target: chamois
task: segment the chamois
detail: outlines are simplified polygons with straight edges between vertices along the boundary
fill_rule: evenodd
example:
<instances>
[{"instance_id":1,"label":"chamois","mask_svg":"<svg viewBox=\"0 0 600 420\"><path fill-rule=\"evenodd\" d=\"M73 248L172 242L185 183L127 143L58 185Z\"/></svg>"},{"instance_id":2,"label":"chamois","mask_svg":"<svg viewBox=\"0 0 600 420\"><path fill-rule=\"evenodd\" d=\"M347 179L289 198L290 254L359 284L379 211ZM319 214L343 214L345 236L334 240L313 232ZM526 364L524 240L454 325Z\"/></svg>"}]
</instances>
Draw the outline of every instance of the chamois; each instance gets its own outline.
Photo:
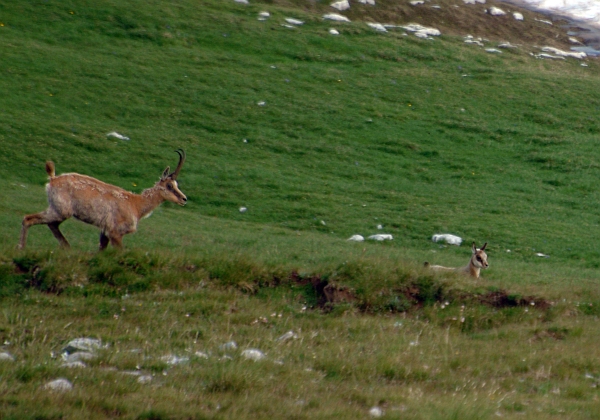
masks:
<instances>
[{"instance_id":1,"label":"chamois","mask_svg":"<svg viewBox=\"0 0 600 420\"><path fill-rule=\"evenodd\" d=\"M485 249L487 245L487 242L479 249L476 248L475 241L472 244L472 256L469 262L466 266L462 267L455 268L447 267L436 265L431 265L427 262L423 263L425 267L437 271L453 271L458 272L469 275L476 278L480 278L480 271L482 268L485 269L489 267L487 260L487 254L485 253Z\"/></svg>"},{"instance_id":2,"label":"chamois","mask_svg":"<svg viewBox=\"0 0 600 420\"><path fill-rule=\"evenodd\" d=\"M178 188L177 178L187 155L182 149L178 149L179 162L174 172L170 172L170 166L165 169L159 181L152 187L145 190L140 194L135 194L113 185L108 184L94 178L76 173L68 173L55 176L55 164L51 161L46 162L46 169L49 179L46 189L49 206L45 211L24 216L22 227L19 248L25 249L29 226L46 223L62 247L69 249L70 245L59 229L59 225L68 218L73 217L86 223L94 225L100 229L100 238L99 249L104 250L110 242L113 247L122 249L122 237L137 230L138 221L142 218L149 216L152 211L164 201L171 201L182 206L186 204L187 198Z\"/></svg>"}]
</instances>

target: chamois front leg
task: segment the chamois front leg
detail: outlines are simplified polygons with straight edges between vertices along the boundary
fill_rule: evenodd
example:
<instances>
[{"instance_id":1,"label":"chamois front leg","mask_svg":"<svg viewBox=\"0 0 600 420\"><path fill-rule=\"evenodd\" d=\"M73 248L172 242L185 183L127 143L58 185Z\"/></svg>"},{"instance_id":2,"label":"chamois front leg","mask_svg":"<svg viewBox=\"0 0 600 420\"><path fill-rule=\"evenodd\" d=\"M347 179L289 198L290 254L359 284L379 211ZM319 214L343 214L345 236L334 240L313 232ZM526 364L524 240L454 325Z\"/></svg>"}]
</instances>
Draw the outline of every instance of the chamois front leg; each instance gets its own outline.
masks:
<instances>
[{"instance_id":1,"label":"chamois front leg","mask_svg":"<svg viewBox=\"0 0 600 420\"><path fill-rule=\"evenodd\" d=\"M100 238L99 251L103 251L108 245L109 242L109 238L110 237L106 236L104 232L100 232Z\"/></svg>"},{"instance_id":2,"label":"chamois front leg","mask_svg":"<svg viewBox=\"0 0 600 420\"><path fill-rule=\"evenodd\" d=\"M111 235L109 238L112 246L117 249L121 249L123 248L122 241L122 235L114 235L116 236Z\"/></svg>"}]
</instances>

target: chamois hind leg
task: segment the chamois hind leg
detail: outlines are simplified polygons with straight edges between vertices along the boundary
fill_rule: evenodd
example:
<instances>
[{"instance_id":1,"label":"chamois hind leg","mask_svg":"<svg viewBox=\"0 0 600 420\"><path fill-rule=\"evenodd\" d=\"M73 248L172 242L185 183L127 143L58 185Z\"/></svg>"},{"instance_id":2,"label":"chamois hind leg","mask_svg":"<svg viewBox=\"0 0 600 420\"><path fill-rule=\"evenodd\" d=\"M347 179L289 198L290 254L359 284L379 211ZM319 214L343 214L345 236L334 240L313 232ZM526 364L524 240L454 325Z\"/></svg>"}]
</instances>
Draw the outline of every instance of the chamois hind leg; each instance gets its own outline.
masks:
<instances>
[{"instance_id":1,"label":"chamois hind leg","mask_svg":"<svg viewBox=\"0 0 600 420\"><path fill-rule=\"evenodd\" d=\"M101 232L100 235L100 239L99 250L101 251L105 249L108 245L109 241L109 237L103 232Z\"/></svg>"},{"instance_id":2,"label":"chamois hind leg","mask_svg":"<svg viewBox=\"0 0 600 420\"><path fill-rule=\"evenodd\" d=\"M28 229L33 225L42 224L47 224L50 228L56 238L58 239L62 246L69 246L68 242L58 229L58 225L66 219L57 215L53 212L49 212L48 209L42 212L28 215L26 215L23 220L19 246L20 249L24 249L26 245ZM50 224L54 224L51 228Z\"/></svg>"},{"instance_id":3,"label":"chamois hind leg","mask_svg":"<svg viewBox=\"0 0 600 420\"><path fill-rule=\"evenodd\" d=\"M48 223L48 226L62 247L66 249L70 248L70 244L59 229L59 225L63 222L61 221L57 222L54 222Z\"/></svg>"}]
</instances>

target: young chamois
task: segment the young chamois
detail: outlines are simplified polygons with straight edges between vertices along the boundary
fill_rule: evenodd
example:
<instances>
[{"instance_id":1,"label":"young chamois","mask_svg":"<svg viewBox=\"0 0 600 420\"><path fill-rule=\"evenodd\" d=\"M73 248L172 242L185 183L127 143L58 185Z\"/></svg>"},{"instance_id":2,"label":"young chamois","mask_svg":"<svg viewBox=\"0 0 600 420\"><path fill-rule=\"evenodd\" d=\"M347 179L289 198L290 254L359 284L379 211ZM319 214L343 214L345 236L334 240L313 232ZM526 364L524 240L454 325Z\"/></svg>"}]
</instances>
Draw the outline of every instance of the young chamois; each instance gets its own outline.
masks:
<instances>
[{"instance_id":1,"label":"young chamois","mask_svg":"<svg viewBox=\"0 0 600 420\"><path fill-rule=\"evenodd\" d=\"M50 161L46 162L46 170L50 179L46 189L49 206L45 211L25 216L23 220L19 248L25 248L29 226L46 223L62 247L69 248L70 244L60 231L58 226L65 220L72 217L100 228L100 240L99 249L104 250L110 242L113 247L122 248L122 236L137 231L138 220L148 215L164 201L171 201L182 206L186 204L187 198L178 188L177 178L185 160L185 151L178 149L179 162L175 171L170 173L169 166L165 169L159 181L152 187L145 190L140 194L135 194L88 176L75 173L68 173L56 176L54 163Z\"/></svg>"},{"instance_id":2,"label":"young chamois","mask_svg":"<svg viewBox=\"0 0 600 420\"><path fill-rule=\"evenodd\" d=\"M481 268L486 269L489 265L487 261L487 254L485 253L486 243L479 249L476 248L475 242L473 242L472 247L472 256L469 262L469 264L463 267L455 268L447 267L436 265L431 265L427 262L424 263L424 266L433 270L438 271L453 271L462 273L467 274L475 278L479 278Z\"/></svg>"}]
</instances>

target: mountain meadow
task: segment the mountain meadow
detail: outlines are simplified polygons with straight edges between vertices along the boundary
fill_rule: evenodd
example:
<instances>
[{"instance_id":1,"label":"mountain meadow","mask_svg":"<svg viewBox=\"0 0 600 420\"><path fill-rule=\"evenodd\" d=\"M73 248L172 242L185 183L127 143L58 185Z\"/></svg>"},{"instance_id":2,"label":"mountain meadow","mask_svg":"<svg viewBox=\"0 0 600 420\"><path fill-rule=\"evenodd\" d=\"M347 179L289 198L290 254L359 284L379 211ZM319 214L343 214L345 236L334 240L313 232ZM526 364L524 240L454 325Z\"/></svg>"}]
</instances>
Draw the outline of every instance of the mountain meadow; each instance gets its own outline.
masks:
<instances>
[{"instance_id":1,"label":"mountain meadow","mask_svg":"<svg viewBox=\"0 0 600 420\"><path fill-rule=\"evenodd\" d=\"M545 46L569 51L568 23L500 2L468 4L461 0L426 1L412 6L407 0L377 0L375 5L351 1L349 10L340 13L321 0L252 0L247 4L226 0L30 0L0 2L0 306L0 419L138 419L597 419L600 411L600 249L596 243L600 230L600 66L597 58L550 58ZM98 251L99 229L71 218L60 226L72 248L62 250L46 225L30 227L26 249L17 249L23 216L47 209L45 161L53 160L58 174L76 171L138 194L158 181L166 167L176 167L179 147L188 155L177 180L188 204L163 203L124 240L124 248ZM458 268L470 262L472 244L485 247L490 265L479 278L425 269L424 262ZM438 29L442 35L421 37L402 27L414 23ZM461 236L461 246L431 241L434 233ZM344 15L350 22L323 19L328 12ZM493 5L506 11L503 16L486 13ZM367 24L389 24L385 32ZM378 233L394 239L368 240ZM368 239L349 241L354 234Z\"/></svg>"}]
</instances>

